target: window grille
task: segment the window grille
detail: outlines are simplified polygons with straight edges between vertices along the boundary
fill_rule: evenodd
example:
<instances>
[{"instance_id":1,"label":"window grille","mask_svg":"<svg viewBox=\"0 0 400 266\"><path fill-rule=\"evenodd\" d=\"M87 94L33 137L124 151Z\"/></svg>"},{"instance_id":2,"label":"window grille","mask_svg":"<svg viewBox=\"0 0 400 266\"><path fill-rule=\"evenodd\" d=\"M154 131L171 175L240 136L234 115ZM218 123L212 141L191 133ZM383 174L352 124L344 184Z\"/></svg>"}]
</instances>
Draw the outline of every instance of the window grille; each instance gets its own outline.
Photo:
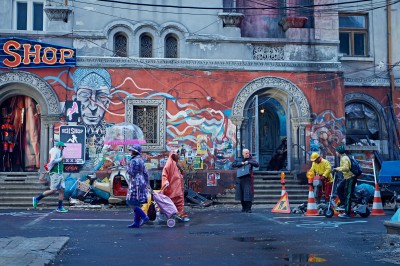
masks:
<instances>
[{"instance_id":1,"label":"window grille","mask_svg":"<svg viewBox=\"0 0 400 266\"><path fill-rule=\"evenodd\" d=\"M128 40L127 42L127 37L120 33L117 33L114 38L114 55L118 57L127 57L128 55L127 50L127 46Z\"/></svg>"},{"instance_id":2,"label":"window grille","mask_svg":"<svg viewBox=\"0 0 400 266\"><path fill-rule=\"evenodd\" d=\"M153 57L153 53L152 52L153 48L152 41L153 41L151 37L145 34L143 34L140 39L140 57L148 58L152 58Z\"/></svg>"},{"instance_id":3,"label":"window grille","mask_svg":"<svg viewBox=\"0 0 400 266\"><path fill-rule=\"evenodd\" d=\"M165 42L165 57L168 58L178 58L178 43L177 39L173 36L170 35L166 37Z\"/></svg>"},{"instance_id":4,"label":"window grille","mask_svg":"<svg viewBox=\"0 0 400 266\"><path fill-rule=\"evenodd\" d=\"M147 151L159 151L165 149L166 119L166 99L148 99L126 98L126 121L134 124L138 126L143 132L146 142L146 143L142 145L143 149Z\"/></svg>"}]
</instances>

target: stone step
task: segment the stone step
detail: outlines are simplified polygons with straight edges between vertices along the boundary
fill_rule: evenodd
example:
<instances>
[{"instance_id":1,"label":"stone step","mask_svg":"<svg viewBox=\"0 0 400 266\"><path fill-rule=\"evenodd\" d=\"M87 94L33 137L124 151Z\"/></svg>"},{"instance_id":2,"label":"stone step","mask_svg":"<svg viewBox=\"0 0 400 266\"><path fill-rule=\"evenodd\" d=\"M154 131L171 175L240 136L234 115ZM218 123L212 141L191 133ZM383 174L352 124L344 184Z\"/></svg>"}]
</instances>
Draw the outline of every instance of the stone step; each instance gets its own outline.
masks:
<instances>
[{"instance_id":1,"label":"stone step","mask_svg":"<svg viewBox=\"0 0 400 266\"><path fill-rule=\"evenodd\" d=\"M0 209L18 209L25 208L29 209L32 208L32 197L37 196L41 193L48 189L48 188L44 182L39 181L39 173L31 172L16 172L8 173L0 172ZM52 208L57 206L58 202L58 195L57 193L44 198L40 201L39 208Z\"/></svg>"},{"instance_id":2,"label":"stone step","mask_svg":"<svg viewBox=\"0 0 400 266\"><path fill-rule=\"evenodd\" d=\"M254 173L254 189L255 193L254 200L253 204L260 205L265 205L274 206L279 200L281 196L282 188L280 172L273 172L259 171ZM308 185L299 184L299 181L295 179L295 176L289 172L285 172L285 189L288 195L289 204L293 206L299 205L303 203L307 203L308 199ZM217 195L216 204L236 205L241 203L234 199L235 195L234 189L225 192L224 194Z\"/></svg>"}]
</instances>

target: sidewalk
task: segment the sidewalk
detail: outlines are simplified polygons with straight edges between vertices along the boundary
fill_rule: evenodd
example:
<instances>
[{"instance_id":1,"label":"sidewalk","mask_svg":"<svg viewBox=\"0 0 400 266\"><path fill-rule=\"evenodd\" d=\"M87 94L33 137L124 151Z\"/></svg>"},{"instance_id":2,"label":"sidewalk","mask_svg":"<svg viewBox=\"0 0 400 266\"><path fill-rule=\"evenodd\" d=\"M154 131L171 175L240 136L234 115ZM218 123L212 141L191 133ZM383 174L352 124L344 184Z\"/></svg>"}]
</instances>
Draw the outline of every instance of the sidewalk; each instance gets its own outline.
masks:
<instances>
[{"instance_id":1,"label":"sidewalk","mask_svg":"<svg viewBox=\"0 0 400 266\"><path fill-rule=\"evenodd\" d=\"M34 238L16 237L11 237L9 238L0 238L0 265L15 266L37 266L50 265L61 250L67 243L69 241L69 237L38 237Z\"/></svg>"}]
</instances>

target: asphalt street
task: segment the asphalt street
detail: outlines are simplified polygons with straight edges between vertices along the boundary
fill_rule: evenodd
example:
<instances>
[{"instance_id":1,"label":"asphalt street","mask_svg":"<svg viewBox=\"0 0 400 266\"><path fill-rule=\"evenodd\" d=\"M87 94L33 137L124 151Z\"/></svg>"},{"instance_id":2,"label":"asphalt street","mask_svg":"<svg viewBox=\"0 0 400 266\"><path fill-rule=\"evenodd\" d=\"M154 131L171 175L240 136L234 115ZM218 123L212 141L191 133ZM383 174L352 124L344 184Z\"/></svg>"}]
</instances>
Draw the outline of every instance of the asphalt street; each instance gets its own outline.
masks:
<instances>
[{"instance_id":1,"label":"asphalt street","mask_svg":"<svg viewBox=\"0 0 400 266\"><path fill-rule=\"evenodd\" d=\"M126 228L132 222L132 212L126 207L99 210L91 209L72 209L67 213L57 213L53 210L0 210L0 265L181 265L400 265L400 235L387 235L383 222L390 219L394 211L386 211L386 216L371 216L367 218L353 218L349 219L317 217L309 217L299 214L280 214L272 213L270 208L255 205L253 214L241 213L239 207L218 205L200 209L187 207L191 220L185 223L179 221L174 228L167 227L165 219L157 220L138 229Z\"/></svg>"}]
</instances>

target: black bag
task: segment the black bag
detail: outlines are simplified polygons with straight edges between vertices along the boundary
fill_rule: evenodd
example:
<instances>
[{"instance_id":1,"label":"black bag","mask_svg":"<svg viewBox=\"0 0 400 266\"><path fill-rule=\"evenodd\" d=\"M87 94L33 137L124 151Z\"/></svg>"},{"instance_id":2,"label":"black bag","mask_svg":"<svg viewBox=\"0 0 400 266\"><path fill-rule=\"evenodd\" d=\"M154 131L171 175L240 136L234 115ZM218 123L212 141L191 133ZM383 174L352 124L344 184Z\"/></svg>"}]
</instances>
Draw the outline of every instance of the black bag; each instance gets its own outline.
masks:
<instances>
[{"instance_id":1,"label":"black bag","mask_svg":"<svg viewBox=\"0 0 400 266\"><path fill-rule=\"evenodd\" d=\"M241 178L245 176L250 174L250 165L248 164L238 168L237 171L237 175L235 175L239 178Z\"/></svg>"},{"instance_id":2,"label":"black bag","mask_svg":"<svg viewBox=\"0 0 400 266\"><path fill-rule=\"evenodd\" d=\"M148 216L150 221L152 221L156 220L156 209L154 201L153 200L150 204L147 212L147 216Z\"/></svg>"}]
</instances>

